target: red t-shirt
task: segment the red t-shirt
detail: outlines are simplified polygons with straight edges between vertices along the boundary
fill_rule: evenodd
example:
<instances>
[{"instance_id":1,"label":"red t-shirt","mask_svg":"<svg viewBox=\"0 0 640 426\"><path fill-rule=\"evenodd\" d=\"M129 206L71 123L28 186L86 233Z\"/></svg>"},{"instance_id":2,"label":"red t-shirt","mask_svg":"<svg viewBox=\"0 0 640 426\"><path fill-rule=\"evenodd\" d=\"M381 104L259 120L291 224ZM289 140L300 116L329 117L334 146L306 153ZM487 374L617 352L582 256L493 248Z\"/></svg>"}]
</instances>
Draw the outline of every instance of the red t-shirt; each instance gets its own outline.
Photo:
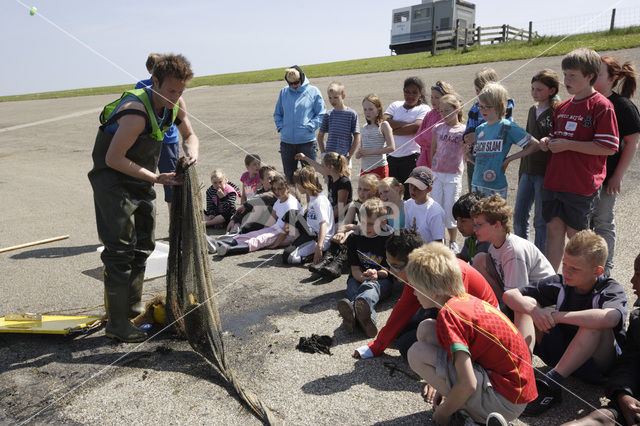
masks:
<instances>
[{"instance_id":1,"label":"red t-shirt","mask_svg":"<svg viewBox=\"0 0 640 426\"><path fill-rule=\"evenodd\" d=\"M436 321L436 331L439 344L448 352L451 359L456 351L464 351L470 354L471 360L485 369L493 387L501 395L514 404L524 404L537 398L535 379L528 347L523 337L513 323L500 311L488 303L468 294L464 294L448 300L438 314Z\"/></svg>"},{"instance_id":2,"label":"red t-shirt","mask_svg":"<svg viewBox=\"0 0 640 426\"><path fill-rule=\"evenodd\" d=\"M375 340L367 344L375 357L379 356L403 330L421 306L411 286L405 284L402 295L394 307L390 316L385 325L379 332ZM474 268L466 262L457 258L461 270L464 287L467 292L497 307L498 302L492 289L484 277Z\"/></svg>"},{"instance_id":3,"label":"red t-shirt","mask_svg":"<svg viewBox=\"0 0 640 426\"><path fill-rule=\"evenodd\" d=\"M617 119L611 102L601 94L596 92L587 97L579 100L572 98L561 103L555 110L550 137L567 139L575 141L593 142L603 147L617 151L619 144ZM590 196L600 187L606 175L606 155L594 155L581 153L574 151L565 151L557 153L551 153L547 164L543 187L549 190L560 192L567 192Z\"/></svg>"}]
</instances>

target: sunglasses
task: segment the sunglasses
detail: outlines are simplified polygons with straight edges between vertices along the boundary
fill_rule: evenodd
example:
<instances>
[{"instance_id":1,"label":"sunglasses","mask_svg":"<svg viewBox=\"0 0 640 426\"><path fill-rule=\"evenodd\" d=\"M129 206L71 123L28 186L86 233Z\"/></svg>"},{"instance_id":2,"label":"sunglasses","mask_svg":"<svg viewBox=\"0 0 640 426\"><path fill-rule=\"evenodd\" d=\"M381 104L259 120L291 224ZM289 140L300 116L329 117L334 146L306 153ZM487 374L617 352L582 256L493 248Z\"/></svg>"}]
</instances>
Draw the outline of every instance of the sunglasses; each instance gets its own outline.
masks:
<instances>
[{"instance_id":1,"label":"sunglasses","mask_svg":"<svg viewBox=\"0 0 640 426\"><path fill-rule=\"evenodd\" d=\"M287 81L288 85L292 86L297 85L298 85L302 82L299 80L292 82Z\"/></svg>"}]
</instances>

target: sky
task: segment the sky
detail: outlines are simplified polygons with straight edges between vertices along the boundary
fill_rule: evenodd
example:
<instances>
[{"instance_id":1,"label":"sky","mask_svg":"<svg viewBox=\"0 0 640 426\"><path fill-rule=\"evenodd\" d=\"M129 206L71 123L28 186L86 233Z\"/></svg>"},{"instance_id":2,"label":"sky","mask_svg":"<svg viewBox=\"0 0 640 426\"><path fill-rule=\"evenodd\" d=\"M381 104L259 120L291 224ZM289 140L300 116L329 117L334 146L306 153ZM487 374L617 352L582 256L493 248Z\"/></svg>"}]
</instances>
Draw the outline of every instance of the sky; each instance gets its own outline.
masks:
<instances>
[{"instance_id":1,"label":"sky","mask_svg":"<svg viewBox=\"0 0 640 426\"><path fill-rule=\"evenodd\" d=\"M0 56L3 60L0 82L0 96L131 83L148 77L144 63L149 52L182 53L190 60L196 76L274 68L389 55L389 43L392 9L418 4L421 0L326 0L318 2L256 1L183 0L179 1L119 0L103 1L81 0L0 0ZM534 1L494 0L476 0L476 24L482 26L509 25L526 28L530 20L534 22L534 30L544 28L557 33L565 29L569 32L589 30L591 16L601 13L600 22L609 22L611 8L616 7L619 11L640 10L640 0L540 0ZM37 7L37 13L30 17L29 8ZM617 13L619 19L625 19L625 14Z\"/></svg>"}]
</instances>

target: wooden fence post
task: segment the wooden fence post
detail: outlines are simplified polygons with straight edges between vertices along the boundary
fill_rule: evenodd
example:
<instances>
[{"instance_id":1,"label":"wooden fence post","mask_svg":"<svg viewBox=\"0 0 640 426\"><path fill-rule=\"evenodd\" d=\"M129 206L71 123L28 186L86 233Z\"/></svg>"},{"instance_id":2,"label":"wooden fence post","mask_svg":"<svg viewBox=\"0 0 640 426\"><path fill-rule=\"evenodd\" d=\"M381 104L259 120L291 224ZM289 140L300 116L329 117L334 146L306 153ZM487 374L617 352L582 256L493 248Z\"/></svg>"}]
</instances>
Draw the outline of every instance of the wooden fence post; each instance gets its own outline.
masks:
<instances>
[{"instance_id":1,"label":"wooden fence post","mask_svg":"<svg viewBox=\"0 0 640 426\"><path fill-rule=\"evenodd\" d=\"M431 55L434 56L436 55L437 46L438 32L438 31L434 31L432 32L432 36Z\"/></svg>"},{"instance_id":2,"label":"wooden fence post","mask_svg":"<svg viewBox=\"0 0 640 426\"><path fill-rule=\"evenodd\" d=\"M610 32L614 30L615 22L616 8L612 9L611 19L610 28Z\"/></svg>"},{"instance_id":3,"label":"wooden fence post","mask_svg":"<svg viewBox=\"0 0 640 426\"><path fill-rule=\"evenodd\" d=\"M476 35L478 45L481 45L481 28L479 25L477 28L477 37Z\"/></svg>"},{"instance_id":4,"label":"wooden fence post","mask_svg":"<svg viewBox=\"0 0 640 426\"><path fill-rule=\"evenodd\" d=\"M467 51L468 41L468 28L465 28L464 42L464 46L463 50L466 52Z\"/></svg>"},{"instance_id":5,"label":"wooden fence post","mask_svg":"<svg viewBox=\"0 0 640 426\"><path fill-rule=\"evenodd\" d=\"M532 40L532 21L529 21L528 39L528 42L531 42Z\"/></svg>"},{"instance_id":6,"label":"wooden fence post","mask_svg":"<svg viewBox=\"0 0 640 426\"><path fill-rule=\"evenodd\" d=\"M452 38L453 48L454 50L458 50L459 46L459 28L457 25L454 32L453 40Z\"/></svg>"},{"instance_id":7,"label":"wooden fence post","mask_svg":"<svg viewBox=\"0 0 640 426\"><path fill-rule=\"evenodd\" d=\"M505 23L502 27L502 42L506 42L507 40L507 26Z\"/></svg>"}]
</instances>

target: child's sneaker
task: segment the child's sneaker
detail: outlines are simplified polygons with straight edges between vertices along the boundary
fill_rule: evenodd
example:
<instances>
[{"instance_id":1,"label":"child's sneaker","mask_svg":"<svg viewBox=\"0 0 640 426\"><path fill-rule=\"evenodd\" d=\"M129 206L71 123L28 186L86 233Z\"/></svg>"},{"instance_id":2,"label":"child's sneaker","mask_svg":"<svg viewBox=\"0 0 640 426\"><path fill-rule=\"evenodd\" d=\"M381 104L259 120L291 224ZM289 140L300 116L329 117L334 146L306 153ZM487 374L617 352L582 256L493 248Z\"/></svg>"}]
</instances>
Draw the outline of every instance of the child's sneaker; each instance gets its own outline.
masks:
<instances>
[{"instance_id":1,"label":"child's sneaker","mask_svg":"<svg viewBox=\"0 0 640 426\"><path fill-rule=\"evenodd\" d=\"M343 321L343 325L346 330L350 333L354 332L355 321L356 321L354 309L352 303L347 299L345 298L338 301L337 307Z\"/></svg>"},{"instance_id":2,"label":"child's sneaker","mask_svg":"<svg viewBox=\"0 0 640 426\"><path fill-rule=\"evenodd\" d=\"M548 385L546 381L540 379L536 379L536 385L538 392L538 396L535 400L528 403L522 414L526 416L537 416L543 413L549 409L554 405L562 401L562 397L561 390L555 391Z\"/></svg>"},{"instance_id":3,"label":"child's sneaker","mask_svg":"<svg viewBox=\"0 0 640 426\"><path fill-rule=\"evenodd\" d=\"M207 248L209 253L212 254L216 254L217 252L217 244L215 240L211 237L207 235L206 237L207 243Z\"/></svg>"},{"instance_id":4,"label":"child's sneaker","mask_svg":"<svg viewBox=\"0 0 640 426\"><path fill-rule=\"evenodd\" d=\"M375 338L378 332L377 326L374 322L371 317L371 311L370 307L368 303L365 299L361 298L356 298L354 304L356 318L368 337Z\"/></svg>"},{"instance_id":5,"label":"child's sneaker","mask_svg":"<svg viewBox=\"0 0 640 426\"><path fill-rule=\"evenodd\" d=\"M451 241L449 244L449 248L456 254L460 253L459 252L459 246L458 246L456 241Z\"/></svg>"},{"instance_id":6,"label":"child's sneaker","mask_svg":"<svg viewBox=\"0 0 640 426\"><path fill-rule=\"evenodd\" d=\"M487 426L509 426L512 424L506 421L506 420L500 413L496 412L492 412L487 416L486 425Z\"/></svg>"}]
</instances>

